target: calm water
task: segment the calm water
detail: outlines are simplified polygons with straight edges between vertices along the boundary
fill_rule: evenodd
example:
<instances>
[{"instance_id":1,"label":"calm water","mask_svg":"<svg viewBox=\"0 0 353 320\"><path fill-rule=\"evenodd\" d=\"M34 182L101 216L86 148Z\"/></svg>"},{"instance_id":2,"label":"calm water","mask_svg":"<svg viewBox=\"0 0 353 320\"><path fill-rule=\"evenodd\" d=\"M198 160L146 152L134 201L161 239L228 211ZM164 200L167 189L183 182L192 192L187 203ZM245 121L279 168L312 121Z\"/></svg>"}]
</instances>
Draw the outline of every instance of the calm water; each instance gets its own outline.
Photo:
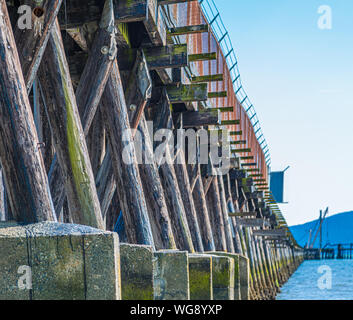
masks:
<instances>
[{"instance_id":1,"label":"calm water","mask_svg":"<svg viewBox=\"0 0 353 320\"><path fill-rule=\"evenodd\" d=\"M296 272L282 288L281 293L277 296L277 300L353 300L353 260L325 260L321 261L306 261L300 266ZM331 288L326 288L329 287L331 282Z\"/></svg>"}]
</instances>

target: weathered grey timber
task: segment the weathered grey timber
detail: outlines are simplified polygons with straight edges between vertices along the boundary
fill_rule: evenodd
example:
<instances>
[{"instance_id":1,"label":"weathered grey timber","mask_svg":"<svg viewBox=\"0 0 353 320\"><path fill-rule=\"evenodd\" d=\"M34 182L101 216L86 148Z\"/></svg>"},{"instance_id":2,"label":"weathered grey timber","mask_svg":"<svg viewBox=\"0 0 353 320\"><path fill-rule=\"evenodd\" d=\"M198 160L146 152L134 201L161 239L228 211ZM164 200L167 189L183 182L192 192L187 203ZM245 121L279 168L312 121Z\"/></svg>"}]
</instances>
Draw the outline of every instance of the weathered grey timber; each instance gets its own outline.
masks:
<instances>
[{"instance_id":1,"label":"weathered grey timber","mask_svg":"<svg viewBox=\"0 0 353 320\"><path fill-rule=\"evenodd\" d=\"M163 184L164 190L172 224L175 240L179 249L194 252L194 248L186 214L182 198L178 184L169 146L168 144L164 144L155 147L163 148L165 155L164 163L160 164L159 169L161 180ZM160 100L154 107L156 111L153 119L154 123L154 131L160 129L169 128L171 127L172 119L169 106L169 102L165 93L163 92ZM156 159L157 163L160 163L161 159Z\"/></svg>"},{"instance_id":2,"label":"weathered grey timber","mask_svg":"<svg viewBox=\"0 0 353 320\"><path fill-rule=\"evenodd\" d=\"M115 60L103 95L102 104L103 115L107 125L107 129L109 136L109 142L111 153L119 200L123 215L127 236L130 243L150 245L154 246L154 244L151 227L138 168L136 154L129 122L127 108L123 91L119 68L116 60Z\"/></svg>"},{"instance_id":3,"label":"weathered grey timber","mask_svg":"<svg viewBox=\"0 0 353 320\"><path fill-rule=\"evenodd\" d=\"M49 189L48 181L43 161L39 149L39 142L30 105L25 87L25 82L22 75L20 63L5 1L1 0L0 5L0 159L5 181L6 189L12 213L16 220L27 222L52 221L56 220Z\"/></svg>"},{"instance_id":4,"label":"weathered grey timber","mask_svg":"<svg viewBox=\"0 0 353 320\"><path fill-rule=\"evenodd\" d=\"M212 256L203 254L189 254L188 258L189 264L189 276L190 296L190 300L213 300L212 270Z\"/></svg>"},{"instance_id":5,"label":"weathered grey timber","mask_svg":"<svg viewBox=\"0 0 353 320\"><path fill-rule=\"evenodd\" d=\"M193 242L194 248L196 252L203 252L204 250L200 229L193 197L186 165L185 163L185 156L183 150L178 150L178 157L181 161L180 162L176 159L177 163L174 167L177 179L185 210L189 228Z\"/></svg>"},{"instance_id":6,"label":"weathered grey timber","mask_svg":"<svg viewBox=\"0 0 353 320\"><path fill-rule=\"evenodd\" d=\"M153 133L153 129L148 128L144 114L144 109L150 97L152 84L144 55L141 50L137 55L136 61L127 83L127 88L125 92L126 102L128 106L135 106L129 109L129 116L131 127L134 129L138 128L138 131L134 131L137 156L140 158L139 172L140 174L145 196L156 248L159 249L175 249L176 247L167 206L166 203L163 189L153 155L153 147L151 141L150 134ZM104 199L109 201L109 195L112 190L106 187ZM109 167L103 167L105 172L112 172L111 163ZM113 186L108 178L108 185L115 189L115 183ZM109 151L105 158L110 155ZM105 165L106 158L103 162ZM104 205L108 202L104 201Z\"/></svg>"},{"instance_id":7,"label":"weathered grey timber","mask_svg":"<svg viewBox=\"0 0 353 320\"><path fill-rule=\"evenodd\" d=\"M52 132L53 140L57 153L58 160L64 178L64 182L70 213L74 222L95 227L100 229L104 229L102 217L93 174L83 130L69 71L58 23L56 20L43 59L43 67L45 66L41 72L45 72L45 79L52 91L52 103L47 103L47 111Z\"/></svg>"},{"instance_id":8,"label":"weathered grey timber","mask_svg":"<svg viewBox=\"0 0 353 320\"><path fill-rule=\"evenodd\" d=\"M182 113L183 121L183 128L189 128L205 126L216 125L220 125L221 123L220 117L220 113L217 109L209 108L210 109L206 109L198 111L190 111L184 112Z\"/></svg>"},{"instance_id":9,"label":"weathered grey timber","mask_svg":"<svg viewBox=\"0 0 353 320\"><path fill-rule=\"evenodd\" d=\"M227 251L227 244L224 227L224 222L222 214L222 209L220 201L220 196L218 186L218 177L214 176L207 194L206 197L208 205L208 210L210 217L211 224L215 245L217 251Z\"/></svg>"},{"instance_id":10,"label":"weathered grey timber","mask_svg":"<svg viewBox=\"0 0 353 320\"><path fill-rule=\"evenodd\" d=\"M189 278L188 257L188 253L185 251L180 251L165 250L161 251L154 252L154 300L190 300Z\"/></svg>"},{"instance_id":11,"label":"weathered grey timber","mask_svg":"<svg viewBox=\"0 0 353 320\"><path fill-rule=\"evenodd\" d=\"M225 235L227 246L227 251L231 253L235 253L234 244L233 242L231 228L230 223L230 219L228 216L228 208L226 199L225 190L224 184L222 176L218 176L217 179L220 198L220 201L222 210L221 212L223 216L224 225Z\"/></svg>"},{"instance_id":12,"label":"weathered grey timber","mask_svg":"<svg viewBox=\"0 0 353 320\"><path fill-rule=\"evenodd\" d=\"M205 251L216 251L215 243L211 226L210 218L208 213L208 209L205 197L203 186L202 179L200 174L198 174L196 180L194 188L192 192L194 201L195 209L197 214L203 246Z\"/></svg>"},{"instance_id":13,"label":"weathered grey timber","mask_svg":"<svg viewBox=\"0 0 353 320\"><path fill-rule=\"evenodd\" d=\"M91 51L81 77L76 93L76 101L80 113L84 134L87 136L106 84L116 52L116 45L113 40L114 34L114 21L112 15L112 7L111 0L107 0L104 9L101 22L93 43ZM50 186L54 204L55 210L57 214L61 211L65 198L64 185L62 181L61 169L57 162L56 155L51 165L51 169L49 174ZM42 66L40 70L42 83L46 82L46 75ZM51 95L46 92L46 98L47 102L51 100ZM93 72L96 77L91 77Z\"/></svg>"},{"instance_id":14,"label":"weathered grey timber","mask_svg":"<svg viewBox=\"0 0 353 320\"><path fill-rule=\"evenodd\" d=\"M153 300L154 296L153 285L153 262L154 256L152 247L139 245L125 244L120 244L120 255L121 277L121 284L122 300Z\"/></svg>"},{"instance_id":15,"label":"weathered grey timber","mask_svg":"<svg viewBox=\"0 0 353 320\"><path fill-rule=\"evenodd\" d=\"M14 33L15 39L18 46L19 56L25 81L27 92L30 91L35 78L50 36L50 34L62 3L62 0L42 0L39 4L31 0L26 0L21 3L30 7L32 12L31 28L20 29L16 22Z\"/></svg>"},{"instance_id":16,"label":"weathered grey timber","mask_svg":"<svg viewBox=\"0 0 353 320\"><path fill-rule=\"evenodd\" d=\"M116 300L121 298L120 285L119 243L117 234L79 225L74 225L51 222L42 222L42 223L4 228L0 228L0 256L7 259L0 259L0 299L13 300L49 300L53 299L62 300Z\"/></svg>"}]
</instances>

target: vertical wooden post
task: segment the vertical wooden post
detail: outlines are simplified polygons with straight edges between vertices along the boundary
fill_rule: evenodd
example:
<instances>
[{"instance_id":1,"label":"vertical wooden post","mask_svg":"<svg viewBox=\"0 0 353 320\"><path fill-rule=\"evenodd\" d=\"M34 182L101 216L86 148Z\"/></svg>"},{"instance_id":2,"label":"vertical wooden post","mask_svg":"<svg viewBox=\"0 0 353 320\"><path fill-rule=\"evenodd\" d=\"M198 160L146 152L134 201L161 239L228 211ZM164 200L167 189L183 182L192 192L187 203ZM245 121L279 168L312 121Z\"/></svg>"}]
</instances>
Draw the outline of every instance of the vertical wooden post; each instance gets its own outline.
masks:
<instances>
[{"instance_id":1,"label":"vertical wooden post","mask_svg":"<svg viewBox=\"0 0 353 320\"><path fill-rule=\"evenodd\" d=\"M166 161L160 165L159 170L171 219L176 242L179 249L186 250L190 252L194 252L194 248L182 198L178 184L177 179L170 152L168 145L165 149ZM169 102L165 91L163 90L160 97L160 101L155 105L153 106L156 111L153 119L154 123L154 130L171 128L168 124L172 123L172 119Z\"/></svg>"},{"instance_id":2,"label":"vertical wooden post","mask_svg":"<svg viewBox=\"0 0 353 320\"><path fill-rule=\"evenodd\" d=\"M3 180L3 176L1 166L0 169L0 221L6 221L7 219L5 212L5 189Z\"/></svg>"},{"instance_id":3,"label":"vertical wooden post","mask_svg":"<svg viewBox=\"0 0 353 320\"><path fill-rule=\"evenodd\" d=\"M116 44L114 40L115 33L113 7L112 0L106 0L102 15L101 21L86 64L78 86L76 90L76 100L81 118L84 135L87 136L109 76L116 53ZM60 167L57 162L57 157L55 156L51 166L49 177L51 191L56 212L60 212L65 198L65 194L62 179ZM41 66L41 77L43 82L46 81L45 73L43 74ZM46 92L48 102L51 98L52 94ZM93 78L92 74L96 75Z\"/></svg>"},{"instance_id":4,"label":"vertical wooden post","mask_svg":"<svg viewBox=\"0 0 353 320\"><path fill-rule=\"evenodd\" d=\"M192 190L191 190L189 178L186 166L186 163L182 164L175 164L174 167L176 175L178 182L178 184L182 197L185 211L187 212L186 216L188 220L188 223L195 250L198 252L204 252L204 248L203 246L199 224L196 211L194 200L192 196ZM185 158L184 152L180 149L178 156L185 162Z\"/></svg>"},{"instance_id":5,"label":"vertical wooden post","mask_svg":"<svg viewBox=\"0 0 353 320\"><path fill-rule=\"evenodd\" d=\"M138 132L141 139L135 139L135 145L141 153L141 158L142 162L138 165L146 201L156 249L176 249L176 245L165 197L159 175L157 166L154 160L153 147L151 134L153 134L153 128L150 128L147 123L144 110L151 96L152 90L152 82L145 56L142 50L138 50L135 63L130 74L126 90L126 102L128 107L130 124L133 129L139 128L133 134Z\"/></svg>"},{"instance_id":6,"label":"vertical wooden post","mask_svg":"<svg viewBox=\"0 0 353 320\"><path fill-rule=\"evenodd\" d=\"M222 213L222 209L220 201L220 196L218 186L218 180L217 176L214 176L206 196L207 201L208 205L208 211L210 216L211 224L212 229L215 242L216 250L219 251L227 251L227 244L224 227L224 223Z\"/></svg>"},{"instance_id":7,"label":"vertical wooden post","mask_svg":"<svg viewBox=\"0 0 353 320\"><path fill-rule=\"evenodd\" d=\"M89 157L83 129L81 123L75 96L63 45L59 25L56 21L51 34L43 60L41 72L46 72L46 77L42 76L42 81L46 80L48 84L47 88L52 88L52 103L47 103L47 110L51 127L53 139L58 159L63 175L70 213L75 223L92 226L100 229L104 229L102 217L93 174Z\"/></svg>"},{"instance_id":8,"label":"vertical wooden post","mask_svg":"<svg viewBox=\"0 0 353 320\"><path fill-rule=\"evenodd\" d=\"M154 244L151 227L144 195L137 164L136 154L128 117L128 113L124 94L118 65L115 59L103 96L102 102L103 119L106 122L114 170L120 205L123 213L124 222L128 239L130 243L144 244L154 246Z\"/></svg>"},{"instance_id":9,"label":"vertical wooden post","mask_svg":"<svg viewBox=\"0 0 353 320\"><path fill-rule=\"evenodd\" d=\"M230 223L230 219L228 216L228 208L226 199L225 190L223 179L223 176L219 175L217 178L218 185L220 197L221 206L222 210L223 218L225 229L225 233L227 245L228 252L230 252L234 253L235 251L232 236L231 228Z\"/></svg>"},{"instance_id":10,"label":"vertical wooden post","mask_svg":"<svg viewBox=\"0 0 353 320\"><path fill-rule=\"evenodd\" d=\"M31 109L26 90L16 46L8 14L5 0L0 0L0 7L0 157L4 175L6 188L13 216L16 220L26 222L34 222L50 220L55 221L56 219L53 208L46 174L43 161L39 150L38 139Z\"/></svg>"},{"instance_id":11,"label":"vertical wooden post","mask_svg":"<svg viewBox=\"0 0 353 320\"><path fill-rule=\"evenodd\" d=\"M206 201L204 191L201 175L198 173L196 180L192 193L199 224L200 230L203 246L205 251L216 251L216 249L213 234L210 220ZM199 165L195 165L198 167L198 171L200 171Z\"/></svg>"},{"instance_id":12,"label":"vertical wooden post","mask_svg":"<svg viewBox=\"0 0 353 320\"><path fill-rule=\"evenodd\" d=\"M32 10L32 17L31 15L32 23L31 28L20 29L17 23L16 24L14 33L16 42L18 45L19 56L25 81L27 92L30 91L35 78L45 50L53 26L63 0L43 0L41 1L25 0L22 4L29 6Z\"/></svg>"}]
</instances>

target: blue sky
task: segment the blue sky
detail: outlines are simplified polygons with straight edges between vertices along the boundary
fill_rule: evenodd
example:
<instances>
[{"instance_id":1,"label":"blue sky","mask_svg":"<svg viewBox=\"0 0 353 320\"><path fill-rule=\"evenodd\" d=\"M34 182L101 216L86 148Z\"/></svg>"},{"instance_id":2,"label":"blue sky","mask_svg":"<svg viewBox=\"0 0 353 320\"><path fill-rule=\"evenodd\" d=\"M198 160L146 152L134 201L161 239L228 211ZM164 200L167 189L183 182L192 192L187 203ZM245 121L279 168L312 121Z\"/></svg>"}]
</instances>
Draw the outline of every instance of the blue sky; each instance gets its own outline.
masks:
<instances>
[{"instance_id":1,"label":"blue sky","mask_svg":"<svg viewBox=\"0 0 353 320\"><path fill-rule=\"evenodd\" d=\"M317 218L320 210L329 205L331 214L353 210L353 191L351 186L353 179L353 1L349 0L321 1L310 0L214 0L229 31L238 59L243 85L256 109L271 152L272 160L272 171L281 170L289 165L290 169L286 172L286 193L285 197L289 204L281 205L282 211L290 225L299 224ZM332 9L332 30L320 30L317 25L319 17L318 8L322 5L329 5Z\"/></svg>"}]
</instances>

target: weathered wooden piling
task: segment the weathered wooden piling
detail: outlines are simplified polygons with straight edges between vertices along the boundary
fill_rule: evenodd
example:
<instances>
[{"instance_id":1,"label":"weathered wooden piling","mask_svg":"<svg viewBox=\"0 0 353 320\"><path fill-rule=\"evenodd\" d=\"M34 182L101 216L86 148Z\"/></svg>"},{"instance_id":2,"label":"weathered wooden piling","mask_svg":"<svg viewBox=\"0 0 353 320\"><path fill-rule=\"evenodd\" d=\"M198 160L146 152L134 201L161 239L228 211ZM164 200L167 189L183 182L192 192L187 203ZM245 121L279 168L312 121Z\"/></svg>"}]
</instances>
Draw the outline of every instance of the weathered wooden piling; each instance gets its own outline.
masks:
<instances>
[{"instance_id":1,"label":"weathered wooden piling","mask_svg":"<svg viewBox=\"0 0 353 320\"><path fill-rule=\"evenodd\" d=\"M66 232L60 241L55 238L61 233L55 228L37 243L36 254L50 257L43 266L33 265L44 273L59 266L70 267L66 260L71 257L82 270L82 247L86 264L85 274L64 274L67 280L60 280L64 288L69 288L70 278L75 284L75 290L53 290L53 295L44 292L35 296L16 295L10 290L10 296L36 299L50 297L120 299L120 285L123 299L273 299L280 288L302 262L303 253L285 228L285 223L261 192L268 189L266 158L248 114L233 87L239 75L234 81L226 60L230 53L224 52L202 10L202 4L196 1L124 0L66 1L64 7L61 0L20 1L29 6L32 15L31 28L21 29L17 23L19 2L0 0L0 220L17 220L6 224L7 235L17 230L19 222L62 221L94 226L102 231L60 223ZM229 144L230 154L222 159L227 171L212 163L212 149L222 150ZM216 147L195 131L202 129L206 135L228 129L226 140L218 139ZM72 254L53 253L53 242L64 250L72 236ZM186 128L196 135L196 143L191 142L192 134L184 134L182 142L173 140ZM38 278L39 283L49 289L56 277ZM4 248L13 249L14 241L0 233ZM125 243L117 246L116 232ZM101 277L102 270L109 270L109 278ZM100 295L97 290L105 285L109 288ZM74 234L79 228L84 234ZM195 155L189 151L195 146ZM105 228L115 233L103 232Z\"/></svg>"}]
</instances>

